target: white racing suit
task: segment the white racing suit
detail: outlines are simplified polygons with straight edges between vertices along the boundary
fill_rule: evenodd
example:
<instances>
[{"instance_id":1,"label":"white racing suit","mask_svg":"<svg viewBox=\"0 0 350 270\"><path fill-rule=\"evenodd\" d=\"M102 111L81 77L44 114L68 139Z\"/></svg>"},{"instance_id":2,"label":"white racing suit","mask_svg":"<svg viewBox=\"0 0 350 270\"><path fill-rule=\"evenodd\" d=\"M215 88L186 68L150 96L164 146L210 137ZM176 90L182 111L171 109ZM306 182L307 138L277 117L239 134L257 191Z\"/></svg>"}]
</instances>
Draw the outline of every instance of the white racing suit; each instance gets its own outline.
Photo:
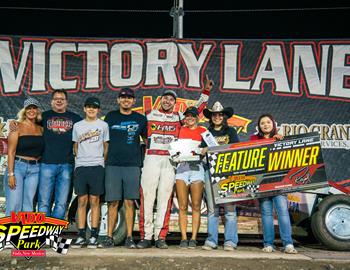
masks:
<instances>
[{"instance_id":1,"label":"white racing suit","mask_svg":"<svg viewBox=\"0 0 350 270\"><path fill-rule=\"evenodd\" d=\"M168 113L161 110L152 110L150 113L146 114L148 122L148 131L147 148L143 165L141 178L140 199L140 214L139 227L141 239L152 240L153 234L155 240L161 239L165 239L168 232L168 228L172 203L172 194L175 181L175 169L170 160L168 149L171 142L178 138L179 133L183 116L181 113L175 112ZM209 92L204 89L196 105L200 112L204 109L209 97ZM157 200L157 210L155 219L153 222L153 211L155 199Z\"/></svg>"}]
</instances>

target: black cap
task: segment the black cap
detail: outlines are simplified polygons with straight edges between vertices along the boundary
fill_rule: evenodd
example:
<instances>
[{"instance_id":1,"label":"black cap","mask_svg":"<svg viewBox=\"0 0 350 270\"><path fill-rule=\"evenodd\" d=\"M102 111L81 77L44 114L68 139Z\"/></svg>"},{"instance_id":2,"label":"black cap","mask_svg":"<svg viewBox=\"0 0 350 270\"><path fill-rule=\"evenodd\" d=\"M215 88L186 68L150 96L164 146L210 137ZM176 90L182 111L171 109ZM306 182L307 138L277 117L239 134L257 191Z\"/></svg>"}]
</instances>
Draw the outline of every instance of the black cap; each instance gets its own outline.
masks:
<instances>
[{"instance_id":1,"label":"black cap","mask_svg":"<svg viewBox=\"0 0 350 270\"><path fill-rule=\"evenodd\" d=\"M120 90L118 97L125 96L127 96L135 98L135 94L134 90L133 90L129 88L124 88Z\"/></svg>"},{"instance_id":2,"label":"black cap","mask_svg":"<svg viewBox=\"0 0 350 270\"><path fill-rule=\"evenodd\" d=\"M98 108L100 108L100 100L98 98L94 97L89 97L85 100L84 107L90 105L90 106L94 106Z\"/></svg>"},{"instance_id":3,"label":"black cap","mask_svg":"<svg viewBox=\"0 0 350 270\"><path fill-rule=\"evenodd\" d=\"M199 116L199 113L197 108L193 106L189 107L188 107L184 113L184 115L188 114L192 114L194 116Z\"/></svg>"},{"instance_id":4,"label":"black cap","mask_svg":"<svg viewBox=\"0 0 350 270\"><path fill-rule=\"evenodd\" d=\"M162 95L162 96L169 95L173 96L175 100L177 99L177 95L175 91L168 89L164 91Z\"/></svg>"}]
</instances>

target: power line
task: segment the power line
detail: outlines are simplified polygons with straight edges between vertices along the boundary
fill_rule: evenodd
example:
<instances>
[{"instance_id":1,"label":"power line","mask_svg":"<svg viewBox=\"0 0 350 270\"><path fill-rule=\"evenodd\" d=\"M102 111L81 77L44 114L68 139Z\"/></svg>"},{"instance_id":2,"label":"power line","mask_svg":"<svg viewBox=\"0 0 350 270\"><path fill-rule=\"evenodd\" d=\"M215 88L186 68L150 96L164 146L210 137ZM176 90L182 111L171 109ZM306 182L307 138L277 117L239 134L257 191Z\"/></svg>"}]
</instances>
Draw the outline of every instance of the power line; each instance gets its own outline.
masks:
<instances>
[{"instance_id":1,"label":"power line","mask_svg":"<svg viewBox=\"0 0 350 270\"><path fill-rule=\"evenodd\" d=\"M51 11L55 11L76 12L105 12L126 13L169 13L169 10L147 10L141 9L143 10L131 9L120 10L114 9L93 9L65 8L56 8L36 7L0 7L0 9L4 9L9 10L11 9L16 10L26 10Z\"/></svg>"},{"instance_id":2,"label":"power line","mask_svg":"<svg viewBox=\"0 0 350 270\"><path fill-rule=\"evenodd\" d=\"M186 13L231 13L252 12L273 12L294 11L319 11L340 10L349 10L350 8L350 7L316 7L312 8L275 8L271 9L271 8L251 9L238 9L220 10L222 9L216 10L185 10Z\"/></svg>"},{"instance_id":3,"label":"power line","mask_svg":"<svg viewBox=\"0 0 350 270\"><path fill-rule=\"evenodd\" d=\"M60 8L38 7L27 7L3 6L5 7L0 7L0 9L9 10L21 10L44 11L53 11L76 12L100 12L123 13L169 13L171 10L145 9L97 9L65 8ZM349 10L350 7L346 6L340 7L323 7L301 8L277 8L247 9L226 9L204 10L183 10L187 13L236 13L259 12L279 12L294 11L298 12L303 11L326 11L345 10Z\"/></svg>"}]
</instances>

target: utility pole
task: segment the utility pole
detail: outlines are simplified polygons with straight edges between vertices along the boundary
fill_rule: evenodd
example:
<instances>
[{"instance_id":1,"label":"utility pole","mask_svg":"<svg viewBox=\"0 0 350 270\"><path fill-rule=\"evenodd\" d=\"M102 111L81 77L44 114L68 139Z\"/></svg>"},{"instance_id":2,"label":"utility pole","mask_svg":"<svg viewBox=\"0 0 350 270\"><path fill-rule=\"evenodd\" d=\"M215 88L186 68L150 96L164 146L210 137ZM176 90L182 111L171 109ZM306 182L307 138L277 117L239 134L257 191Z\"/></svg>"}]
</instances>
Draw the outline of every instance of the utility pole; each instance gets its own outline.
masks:
<instances>
[{"instance_id":1,"label":"utility pole","mask_svg":"<svg viewBox=\"0 0 350 270\"><path fill-rule=\"evenodd\" d=\"M171 9L170 12L170 16L173 17L173 37L181 39L183 38L183 18L184 14L183 5L184 0L174 0L174 5Z\"/></svg>"}]
</instances>

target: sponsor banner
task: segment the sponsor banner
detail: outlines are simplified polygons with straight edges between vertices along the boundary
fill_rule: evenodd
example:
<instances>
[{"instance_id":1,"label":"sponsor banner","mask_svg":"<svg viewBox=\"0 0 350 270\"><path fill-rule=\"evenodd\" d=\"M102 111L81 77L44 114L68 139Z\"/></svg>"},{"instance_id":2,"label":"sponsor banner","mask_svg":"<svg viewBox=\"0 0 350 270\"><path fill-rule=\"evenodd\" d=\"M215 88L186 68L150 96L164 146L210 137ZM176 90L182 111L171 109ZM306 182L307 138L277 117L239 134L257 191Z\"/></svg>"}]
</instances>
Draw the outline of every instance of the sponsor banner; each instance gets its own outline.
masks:
<instances>
[{"instance_id":1,"label":"sponsor banner","mask_svg":"<svg viewBox=\"0 0 350 270\"><path fill-rule=\"evenodd\" d=\"M324 187L328 185L319 137L318 133L308 133L303 135L287 136L283 141L275 141L274 139L253 141L246 143L239 143L209 148L207 157L211 179L214 202L217 204L260 198L280 194Z\"/></svg>"},{"instance_id":2,"label":"sponsor banner","mask_svg":"<svg viewBox=\"0 0 350 270\"><path fill-rule=\"evenodd\" d=\"M289 124L283 123L280 125L280 129L283 135L287 136L290 135L294 135L301 134L309 132L319 132L321 140L321 145L323 149L343 149L350 150L350 124L334 124L330 125L324 124L313 124L309 125L301 124Z\"/></svg>"},{"instance_id":3,"label":"sponsor banner","mask_svg":"<svg viewBox=\"0 0 350 270\"><path fill-rule=\"evenodd\" d=\"M134 89L136 94L135 110L144 113L160 106L160 97L165 89L173 89L178 95L175 111L182 111L195 103L204 84L206 75L215 82L209 101L209 107L216 101L220 101L224 107L233 106L235 113L228 123L238 131L240 141L248 141L250 135L256 132L257 118L264 113L271 113L280 125L280 133L291 135L309 132L316 132L320 134L327 174L330 180L339 181L350 178L350 166L346 166L350 158L348 129L350 93L350 40L212 40L198 39L194 40L162 39L71 38L10 36L0 36L0 137L6 137L9 120L15 118L25 99L30 96L37 98L41 104L43 110L51 109L51 92L56 89L64 89L69 93L68 109L83 116L83 101L90 96L97 96L101 101L101 118L108 112L117 108L116 98L121 88L128 87ZM59 130L64 128L59 121L50 124ZM208 120L200 114L201 125L208 126ZM4 152L7 148L0 144L0 151ZM1 170L6 161L2 159L0 163Z\"/></svg>"}]
</instances>

